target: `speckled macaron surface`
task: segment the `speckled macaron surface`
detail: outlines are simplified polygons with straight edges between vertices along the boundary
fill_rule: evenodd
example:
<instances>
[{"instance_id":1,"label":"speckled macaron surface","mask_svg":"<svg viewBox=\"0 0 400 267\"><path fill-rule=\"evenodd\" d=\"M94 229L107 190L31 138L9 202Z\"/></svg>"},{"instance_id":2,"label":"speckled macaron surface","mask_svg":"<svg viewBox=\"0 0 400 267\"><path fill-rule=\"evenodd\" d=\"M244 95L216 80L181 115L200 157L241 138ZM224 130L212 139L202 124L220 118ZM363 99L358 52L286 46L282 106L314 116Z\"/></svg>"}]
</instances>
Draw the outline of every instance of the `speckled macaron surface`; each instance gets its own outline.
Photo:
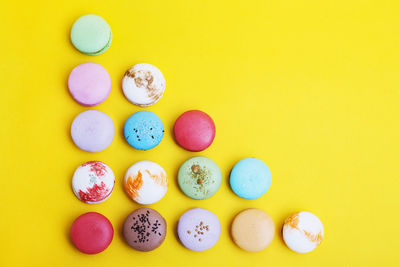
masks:
<instances>
[{"instance_id":1,"label":"speckled macaron surface","mask_svg":"<svg viewBox=\"0 0 400 267\"><path fill-rule=\"evenodd\" d=\"M163 75L160 70L156 67L150 64L145 63L141 63L133 66L127 70L124 76L122 81L122 85L123 91L127 99L132 103L139 106L143 107L150 106L154 104L160 100L164 93L166 83Z\"/></svg>"},{"instance_id":2,"label":"speckled macaron surface","mask_svg":"<svg viewBox=\"0 0 400 267\"><path fill-rule=\"evenodd\" d=\"M111 91L111 80L110 76L107 71L104 67L98 64L90 62L88 62L79 65L72 70L69 76L68 83L68 87L71 94L74 99L79 103L85 106L95 106L101 103L106 100L109 95Z\"/></svg>"},{"instance_id":3,"label":"speckled macaron surface","mask_svg":"<svg viewBox=\"0 0 400 267\"><path fill-rule=\"evenodd\" d=\"M310 212L303 211L294 214L286 219L283 226L282 231L283 238L287 246L292 250L299 253L306 253L312 251L320 245L324 237L324 229L322 224L318 217Z\"/></svg>"},{"instance_id":4,"label":"speckled macaron surface","mask_svg":"<svg viewBox=\"0 0 400 267\"><path fill-rule=\"evenodd\" d=\"M113 140L115 132L114 124L111 118L106 114L100 111L96 110L88 110L83 112L76 116L72 123L71 128L71 136L75 144L81 149L85 151L92 152L98 152L103 150L109 146Z\"/></svg>"},{"instance_id":5,"label":"speckled macaron surface","mask_svg":"<svg viewBox=\"0 0 400 267\"><path fill-rule=\"evenodd\" d=\"M112 39L112 32L110 27L106 21L102 17L92 14L88 14L90 15L85 15L76 20L72 27L70 36L72 44L81 52L88 55L98 55L103 53L110 47Z\"/></svg>"},{"instance_id":6,"label":"speckled macaron surface","mask_svg":"<svg viewBox=\"0 0 400 267\"><path fill-rule=\"evenodd\" d=\"M139 208L128 215L124 223L123 230L123 234L126 241L130 246L136 250L141 251L150 251L155 249L159 247L163 242L166 236L166 229L167 227L165 219L156 211L152 209L146 208Z\"/></svg>"},{"instance_id":7,"label":"speckled macaron surface","mask_svg":"<svg viewBox=\"0 0 400 267\"><path fill-rule=\"evenodd\" d=\"M96 254L101 252L105 250L110 244L113 238L114 232L112 225L108 219L100 213L92 212L88 212L78 217L73 223L71 228L70 235L72 241L76 248L82 252L88 254Z\"/></svg>"},{"instance_id":8,"label":"speckled macaron surface","mask_svg":"<svg viewBox=\"0 0 400 267\"><path fill-rule=\"evenodd\" d=\"M140 150L148 150L158 145L161 141L164 135L164 126L161 120L155 113L148 111L139 111L130 116L125 123L124 128L124 136L127 142L133 147Z\"/></svg>"},{"instance_id":9,"label":"speckled macaron surface","mask_svg":"<svg viewBox=\"0 0 400 267\"><path fill-rule=\"evenodd\" d=\"M234 193L243 198L248 199L256 199L260 197L265 194L268 190L271 184L272 179L270 170L266 164L262 161L256 158L246 158L239 161L233 168L230 175L230 185Z\"/></svg>"},{"instance_id":10,"label":"speckled macaron surface","mask_svg":"<svg viewBox=\"0 0 400 267\"><path fill-rule=\"evenodd\" d=\"M272 241L274 237L275 231L275 227L274 223L272 219L265 211L258 209L247 209L237 214L232 223L231 228L231 235L234 242L241 248L246 251L252 252L256 252L261 251L268 247Z\"/></svg>"},{"instance_id":11,"label":"speckled macaron surface","mask_svg":"<svg viewBox=\"0 0 400 267\"><path fill-rule=\"evenodd\" d=\"M194 208L187 211L181 216L178 223L177 230L178 236L182 245L189 249L193 251L203 251L207 250L211 248L218 242L221 232L221 226L218 217L213 213L205 209L198 208Z\"/></svg>"},{"instance_id":12,"label":"speckled macaron surface","mask_svg":"<svg viewBox=\"0 0 400 267\"><path fill-rule=\"evenodd\" d=\"M176 142L182 147L187 150L191 151L196 152L204 150L210 146L215 138L216 130L214 122L210 116L204 112L199 110L191 110L183 113L176 121L174 125L174 133Z\"/></svg>"},{"instance_id":13,"label":"speckled macaron surface","mask_svg":"<svg viewBox=\"0 0 400 267\"><path fill-rule=\"evenodd\" d=\"M154 162L145 160L137 162L130 167L127 171L125 175L124 182L124 188L129 197L135 201L140 204L152 204L157 202L163 198L166 193L168 189L168 179L167 175L165 171L161 166Z\"/></svg>"},{"instance_id":14,"label":"speckled macaron surface","mask_svg":"<svg viewBox=\"0 0 400 267\"><path fill-rule=\"evenodd\" d=\"M109 166L102 162L98 161L89 161L79 166L76 170L73 176L72 183L72 187L73 191L77 198L83 202L91 204L95 204L103 202L110 197L114 187L115 181L114 173Z\"/></svg>"},{"instance_id":15,"label":"speckled macaron surface","mask_svg":"<svg viewBox=\"0 0 400 267\"><path fill-rule=\"evenodd\" d=\"M178 173L178 183L183 193L189 197L193 199L205 199L209 198L215 194L221 186L222 178L222 174L220 169L218 165L212 160L206 157L200 157L191 158L184 162L181 166Z\"/></svg>"}]
</instances>

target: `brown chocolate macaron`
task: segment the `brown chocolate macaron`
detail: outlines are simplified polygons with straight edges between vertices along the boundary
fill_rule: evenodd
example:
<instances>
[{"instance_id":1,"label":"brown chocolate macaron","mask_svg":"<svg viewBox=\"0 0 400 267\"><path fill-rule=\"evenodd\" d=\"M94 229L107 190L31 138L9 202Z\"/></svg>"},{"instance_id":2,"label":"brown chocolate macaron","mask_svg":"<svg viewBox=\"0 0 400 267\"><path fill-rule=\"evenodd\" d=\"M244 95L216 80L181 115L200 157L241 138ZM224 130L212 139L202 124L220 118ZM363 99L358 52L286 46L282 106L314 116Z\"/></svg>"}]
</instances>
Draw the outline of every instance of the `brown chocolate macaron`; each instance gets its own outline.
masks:
<instances>
[{"instance_id":1,"label":"brown chocolate macaron","mask_svg":"<svg viewBox=\"0 0 400 267\"><path fill-rule=\"evenodd\" d=\"M166 222L164 218L156 211L152 209L148 208L139 208L128 215L124 223L123 232L124 237L126 241L130 246L136 250L141 251L150 251L155 249L159 247L163 242L165 238L166 234Z\"/></svg>"}]
</instances>

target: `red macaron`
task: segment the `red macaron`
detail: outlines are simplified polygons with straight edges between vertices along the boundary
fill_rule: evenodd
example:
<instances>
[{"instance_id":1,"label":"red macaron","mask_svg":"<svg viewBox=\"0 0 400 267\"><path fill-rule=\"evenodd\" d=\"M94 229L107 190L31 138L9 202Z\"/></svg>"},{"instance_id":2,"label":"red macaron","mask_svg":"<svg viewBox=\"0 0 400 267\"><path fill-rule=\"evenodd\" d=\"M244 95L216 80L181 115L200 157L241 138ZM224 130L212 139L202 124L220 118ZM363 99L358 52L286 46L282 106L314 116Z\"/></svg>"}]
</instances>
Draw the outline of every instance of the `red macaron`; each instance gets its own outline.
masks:
<instances>
[{"instance_id":1,"label":"red macaron","mask_svg":"<svg viewBox=\"0 0 400 267\"><path fill-rule=\"evenodd\" d=\"M196 152L201 151L209 147L212 143L215 137L215 131L216 133L215 125L212 119L209 115L204 112L197 110L191 110L183 113L176 121L174 127L174 132L175 138L178 144L185 149L191 151Z\"/></svg>"},{"instance_id":2,"label":"red macaron","mask_svg":"<svg viewBox=\"0 0 400 267\"><path fill-rule=\"evenodd\" d=\"M111 242L113 238L114 231L112 225L108 219L101 214L94 212L91 212L80 215L74 222L71 229L70 236L71 234L71 239L77 249L84 253L89 254L95 254L99 253L103 251L108 247Z\"/></svg>"}]
</instances>

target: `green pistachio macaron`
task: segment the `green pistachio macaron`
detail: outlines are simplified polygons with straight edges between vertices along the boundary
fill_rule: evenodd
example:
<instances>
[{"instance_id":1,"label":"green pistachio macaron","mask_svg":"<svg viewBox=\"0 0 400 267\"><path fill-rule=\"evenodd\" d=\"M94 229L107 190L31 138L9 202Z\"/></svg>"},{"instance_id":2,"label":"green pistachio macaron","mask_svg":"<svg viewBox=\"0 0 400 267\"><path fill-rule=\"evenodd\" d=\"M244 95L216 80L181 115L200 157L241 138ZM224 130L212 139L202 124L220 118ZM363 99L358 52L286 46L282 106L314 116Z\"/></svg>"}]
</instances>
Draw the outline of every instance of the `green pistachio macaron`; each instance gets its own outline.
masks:
<instances>
[{"instance_id":1,"label":"green pistachio macaron","mask_svg":"<svg viewBox=\"0 0 400 267\"><path fill-rule=\"evenodd\" d=\"M112 32L110 27L106 21L102 18L96 15L91 14L80 17L73 25L71 31L71 41L76 48L81 52L88 55L98 55L103 53L110 47L112 39Z\"/></svg>"},{"instance_id":2,"label":"green pistachio macaron","mask_svg":"<svg viewBox=\"0 0 400 267\"><path fill-rule=\"evenodd\" d=\"M212 196L217 192L221 185L222 179L222 174L220 169L215 162L208 158L199 156L191 158L182 164L178 173L178 182L180 187L184 194L193 199L197 199L198 200L210 198Z\"/></svg>"}]
</instances>

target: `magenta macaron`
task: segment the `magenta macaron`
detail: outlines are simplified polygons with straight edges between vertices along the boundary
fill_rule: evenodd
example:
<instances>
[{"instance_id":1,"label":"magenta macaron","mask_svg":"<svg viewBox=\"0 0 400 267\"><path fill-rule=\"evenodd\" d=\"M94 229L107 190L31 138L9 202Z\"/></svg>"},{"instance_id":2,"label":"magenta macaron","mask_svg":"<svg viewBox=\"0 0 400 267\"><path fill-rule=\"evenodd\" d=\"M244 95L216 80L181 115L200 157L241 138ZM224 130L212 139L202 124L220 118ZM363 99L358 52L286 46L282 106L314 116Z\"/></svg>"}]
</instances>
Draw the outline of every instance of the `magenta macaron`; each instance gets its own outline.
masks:
<instances>
[{"instance_id":1,"label":"magenta macaron","mask_svg":"<svg viewBox=\"0 0 400 267\"><path fill-rule=\"evenodd\" d=\"M204 150L210 146L214 140L216 131L214 122L210 116L204 112L199 110L191 110L183 113L176 121L174 127L174 131L175 139L180 146L187 150L191 151L196 152Z\"/></svg>"},{"instance_id":2,"label":"magenta macaron","mask_svg":"<svg viewBox=\"0 0 400 267\"><path fill-rule=\"evenodd\" d=\"M84 63L77 66L72 70L69 76L68 83L69 90L73 98L79 103L85 106L94 106L98 105L106 100L109 95L111 91L111 80L110 76L107 71L104 67L96 63L88 62L89 63Z\"/></svg>"},{"instance_id":3,"label":"magenta macaron","mask_svg":"<svg viewBox=\"0 0 400 267\"><path fill-rule=\"evenodd\" d=\"M103 251L109 246L112 241L114 233L113 227L110 221L106 217L101 214L94 212L88 212L78 217L73 223L71 228L70 235L72 241L76 248L80 251L87 254L95 254L99 253Z\"/></svg>"}]
</instances>

